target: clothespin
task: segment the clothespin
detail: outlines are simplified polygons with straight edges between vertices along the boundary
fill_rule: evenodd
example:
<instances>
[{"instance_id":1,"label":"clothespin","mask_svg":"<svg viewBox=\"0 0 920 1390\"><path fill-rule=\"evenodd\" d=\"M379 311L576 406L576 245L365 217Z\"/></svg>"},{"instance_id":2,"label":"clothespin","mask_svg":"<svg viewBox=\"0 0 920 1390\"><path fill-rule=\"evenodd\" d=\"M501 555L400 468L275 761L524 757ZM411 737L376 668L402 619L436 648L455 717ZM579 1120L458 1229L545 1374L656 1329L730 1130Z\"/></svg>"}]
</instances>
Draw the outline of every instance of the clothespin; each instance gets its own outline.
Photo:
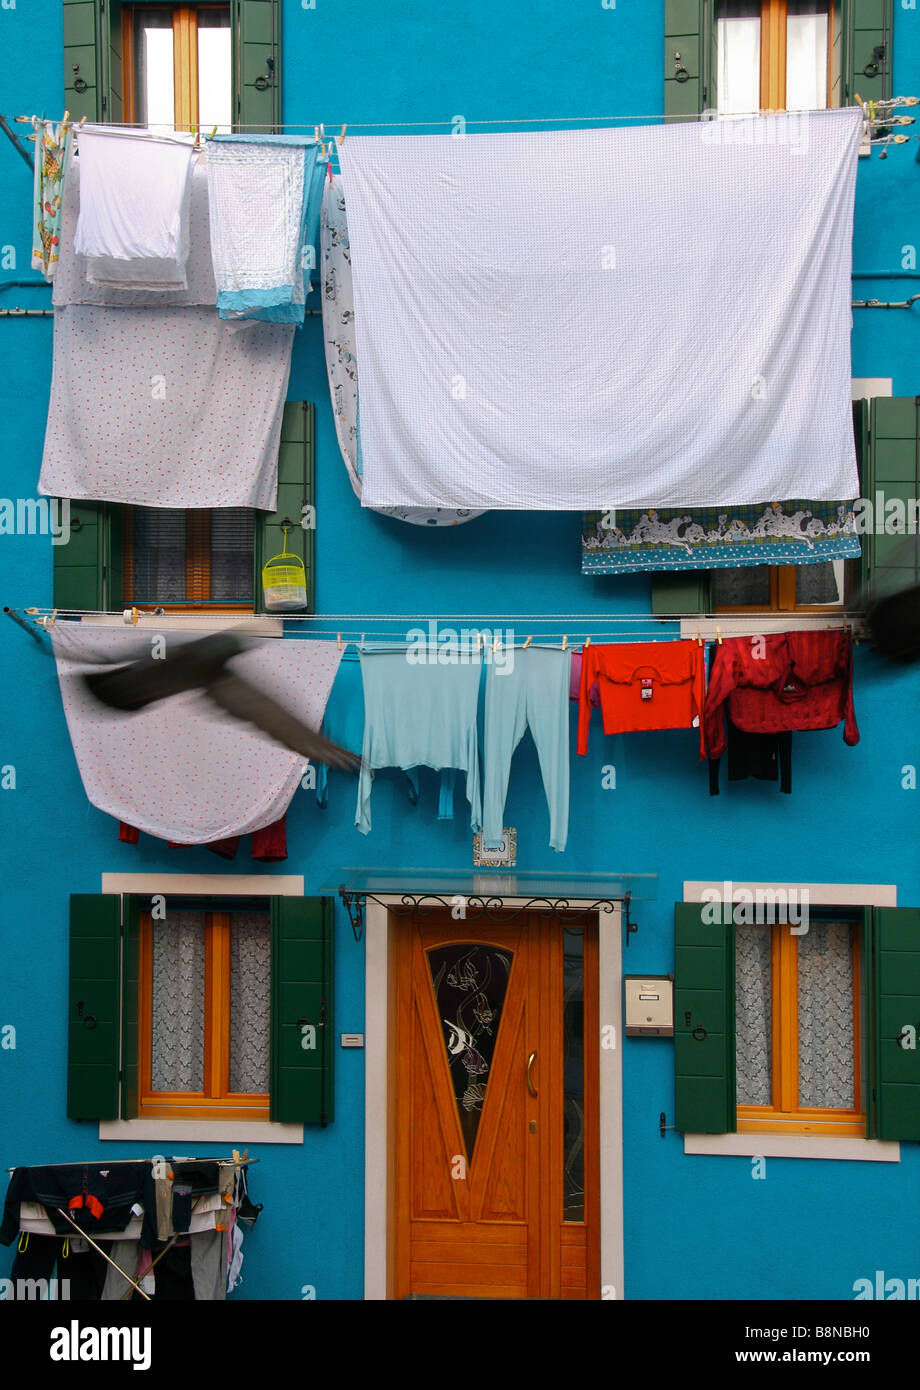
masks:
<instances>
[{"instance_id":1,"label":"clothespin","mask_svg":"<svg viewBox=\"0 0 920 1390\"><path fill-rule=\"evenodd\" d=\"M54 626L58 610L54 609L50 615L45 615L38 620L46 631L50 630Z\"/></svg>"},{"instance_id":2,"label":"clothespin","mask_svg":"<svg viewBox=\"0 0 920 1390\"><path fill-rule=\"evenodd\" d=\"M567 647L567 642L568 640L567 635L564 635L562 641L562 651L565 651Z\"/></svg>"},{"instance_id":3,"label":"clothespin","mask_svg":"<svg viewBox=\"0 0 920 1390\"><path fill-rule=\"evenodd\" d=\"M482 649L482 636L481 632L477 631L477 653L481 653Z\"/></svg>"},{"instance_id":4,"label":"clothespin","mask_svg":"<svg viewBox=\"0 0 920 1390\"><path fill-rule=\"evenodd\" d=\"M208 138L209 140L213 140L217 134L218 128L217 124L212 129Z\"/></svg>"},{"instance_id":5,"label":"clothespin","mask_svg":"<svg viewBox=\"0 0 920 1390\"><path fill-rule=\"evenodd\" d=\"M523 645L523 649L527 649L532 641L532 635L528 635Z\"/></svg>"},{"instance_id":6,"label":"clothespin","mask_svg":"<svg viewBox=\"0 0 920 1390\"><path fill-rule=\"evenodd\" d=\"M343 144L346 134L347 128L347 124L343 124L341 132L338 138L338 145L340 149Z\"/></svg>"},{"instance_id":7,"label":"clothespin","mask_svg":"<svg viewBox=\"0 0 920 1390\"><path fill-rule=\"evenodd\" d=\"M696 636L696 640L699 647L703 648L703 641L699 629Z\"/></svg>"},{"instance_id":8,"label":"clothespin","mask_svg":"<svg viewBox=\"0 0 920 1390\"><path fill-rule=\"evenodd\" d=\"M69 1241L69 1237L64 1237L61 1253L61 1257L66 1259L70 1256Z\"/></svg>"},{"instance_id":9,"label":"clothespin","mask_svg":"<svg viewBox=\"0 0 920 1390\"><path fill-rule=\"evenodd\" d=\"M337 633L337 647L340 652L342 649L342 640L341 633Z\"/></svg>"},{"instance_id":10,"label":"clothespin","mask_svg":"<svg viewBox=\"0 0 920 1390\"><path fill-rule=\"evenodd\" d=\"M720 646L723 641L721 633L721 629L718 624L716 628L717 641Z\"/></svg>"},{"instance_id":11,"label":"clothespin","mask_svg":"<svg viewBox=\"0 0 920 1390\"><path fill-rule=\"evenodd\" d=\"M584 649L587 650L591 643L591 637L587 636L584 643Z\"/></svg>"},{"instance_id":12,"label":"clothespin","mask_svg":"<svg viewBox=\"0 0 920 1390\"><path fill-rule=\"evenodd\" d=\"M498 634L496 633L493 640L492 650L493 654L497 653L499 644Z\"/></svg>"}]
</instances>

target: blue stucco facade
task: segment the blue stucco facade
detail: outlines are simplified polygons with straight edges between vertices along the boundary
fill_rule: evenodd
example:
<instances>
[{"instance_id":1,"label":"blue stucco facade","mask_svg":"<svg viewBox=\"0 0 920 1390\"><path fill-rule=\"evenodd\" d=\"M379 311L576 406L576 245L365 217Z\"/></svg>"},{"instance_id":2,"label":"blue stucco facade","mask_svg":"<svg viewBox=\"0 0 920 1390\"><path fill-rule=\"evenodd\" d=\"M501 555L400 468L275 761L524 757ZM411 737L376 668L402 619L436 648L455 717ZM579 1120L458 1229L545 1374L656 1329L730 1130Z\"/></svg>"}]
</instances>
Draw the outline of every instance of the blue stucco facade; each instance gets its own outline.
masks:
<instances>
[{"instance_id":1,"label":"blue stucco facade","mask_svg":"<svg viewBox=\"0 0 920 1390\"><path fill-rule=\"evenodd\" d=\"M692 738L677 732L593 739L590 758L573 758L569 847L561 857L547 846L548 820L534 748L526 739L513 764L506 818L518 831L518 868L579 874L615 871L658 874L657 899L636 906L629 971L664 973L674 970L673 909L687 880L894 884L901 905L920 906L920 792L902 789L902 767L920 762L916 720L920 671L884 669L862 646L856 653L855 699L862 741L848 749L839 729L796 739L794 794L746 782L713 799ZM659 1112L674 1120L674 1051L670 1041L624 1040L623 1119L625 1295L631 1299L849 1299L856 1280L880 1269L904 1279L920 1277L920 1144L902 1143L900 1163L769 1159L766 1181L752 1181L750 1158L687 1156L677 1131L659 1136ZM405 123L607 116L661 113L664 0L560 5L553 0L471 0L461 8L399 0L316 0L315 9L283 0L283 115L286 123ZM96 1124L65 1119L69 894L99 892L103 872L219 873L205 849L174 854L145 835L137 847L119 843L114 823L86 800L68 739L52 661L25 633L3 620L0 764L15 766L16 788L0 791L0 1025L15 1025L16 1049L0 1051L0 1166L135 1155L158 1146L99 1142ZM495 513L447 531L408 526L360 509L341 463L328 398L320 319L313 317L297 336L289 397L316 402L317 612L404 614L407 627L431 613L475 616L506 625L513 614L618 614L650 611L650 578L588 579L580 571L580 515ZM246 1251L245 1281L234 1297L295 1300L311 1285L318 1299L362 1299L364 1291L364 1053L336 1049L335 1120L327 1129L307 1127L303 1145L250 1145L254 1197L266 1206ZM412 808L390 781L377 782L371 838L354 829L354 785L334 776L325 812L309 791L298 792L288 817L288 862L278 867L238 864L229 871L304 874L306 893L315 893L342 866L469 869L471 836L462 814L451 824L435 820L431 790ZM859 163L854 268L880 277L855 282L853 298L905 299L920 283L886 278L920 242L920 171L913 144ZM0 320L3 496L35 497L51 373L52 320ZM20 0L0 14L5 49L30 61L5 64L2 111L61 114L60 0ZM853 375L890 378L895 396L920 394L920 304L912 310L854 310ZM8 141L0 143L0 243L16 251L0 273L0 306L48 307L50 290L4 287L4 280L29 279L31 177ZM52 553L48 536L0 535L0 597L18 608L51 605ZM364 950L336 902L335 1033L364 1030ZM894 91L914 92L920 70L920 12L895 4ZM602 790L601 763L616 767L616 790ZM0 1276L7 1274L12 1250L0 1250Z\"/></svg>"}]
</instances>

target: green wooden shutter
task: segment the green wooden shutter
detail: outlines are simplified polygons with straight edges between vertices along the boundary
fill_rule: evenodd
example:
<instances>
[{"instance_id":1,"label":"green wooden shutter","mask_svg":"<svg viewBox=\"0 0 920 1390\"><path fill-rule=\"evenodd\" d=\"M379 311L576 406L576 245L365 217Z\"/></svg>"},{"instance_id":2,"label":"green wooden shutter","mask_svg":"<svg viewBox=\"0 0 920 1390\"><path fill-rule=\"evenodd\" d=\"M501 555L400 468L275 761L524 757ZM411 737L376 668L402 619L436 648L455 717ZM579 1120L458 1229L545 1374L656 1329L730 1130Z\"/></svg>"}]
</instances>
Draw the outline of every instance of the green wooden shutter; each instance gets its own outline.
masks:
<instances>
[{"instance_id":1,"label":"green wooden shutter","mask_svg":"<svg viewBox=\"0 0 920 1390\"><path fill-rule=\"evenodd\" d=\"M78 1119L112 1119L117 1117L118 1068L120 899L118 895L94 894L75 894L70 897L70 957L67 1116Z\"/></svg>"},{"instance_id":2,"label":"green wooden shutter","mask_svg":"<svg viewBox=\"0 0 920 1390\"><path fill-rule=\"evenodd\" d=\"M231 25L236 123L236 128L246 133L264 133L275 130L281 122L281 13L280 0L231 0Z\"/></svg>"},{"instance_id":3,"label":"green wooden shutter","mask_svg":"<svg viewBox=\"0 0 920 1390\"><path fill-rule=\"evenodd\" d=\"M121 35L122 0L63 0L63 30L65 106L76 121L85 116L90 121L120 123L123 119Z\"/></svg>"},{"instance_id":4,"label":"green wooden shutter","mask_svg":"<svg viewBox=\"0 0 920 1390\"><path fill-rule=\"evenodd\" d=\"M119 611L122 605L122 510L119 505L100 502L82 501L70 503L70 533L67 543L53 546L53 606L63 610L94 611Z\"/></svg>"},{"instance_id":5,"label":"green wooden shutter","mask_svg":"<svg viewBox=\"0 0 920 1390\"><path fill-rule=\"evenodd\" d=\"M139 1110L139 1071L138 1042L140 985L139 980L140 914L140 902L137 897L130 896L125 898L124 913L122 975L122 1071L121 1116L126 1119L137 1117Z\"/></svg>"},{"instance_id":6,"label":"green wooden shutter","mask_svg":"<svg viewBox=\"0 0 920 1390\"><path fill-rule=\"evenodd\" d=\"M920 1140L920 1046L915 1045L920 1037L920 908L877 908L873 910L872 957L870 964L871 1024L871 1095L869 1135L885 1140Z\"/></svg>"},{"instance_id":7,"label":"green wooden shutter","mask_svg":"<svg viewBox=\"0 0 920 1390\"><path fill-rule=\"evenodd\" d=\"M327 1124L333 1117L333 906L329 898L272 898L272 989L270 1118L274 1121ZM304 1024L315 1026L315 1048L305 1048Z\"/></svg>"},{"instance_id":8,"label":"green wooden shutter","mask_svg":"<svg viewBox=\"0 0 920 1390\"><path fill-rule=\"evenodd\" d=\"M878 397L871 400L867 443L864 428L859 440L869 463L862 476L863 497L871 503L872 513L866 515L867 533L860 537L863 551L862 576L867 598L876 599L920 582L920 548L915 537L901 533L885 534L885 505L896 499L904 504L908 522L914 515L914 509L920 490L920 397Z\"/></svg>"},{"instance_id":9,"label":"green wooden shutter","mask_svg":"<svg viewBox=\"0 0 920 1390\"><path fill-rule=\"evenodd\" d=\"M122 0L101 0L105 49L105 77L106 85L104 95L106 103L104 120L113 123L122 123L124 119L122 68Z\"/></svg>"},{"instance_id":10,"label":"green wooden shutter","mask_svg":"<svg viewBox=\"0 0 920 1390\"><path fill-rule=\"evenodd\" d=\"M653 573L651 591L652 613L657 616L700 613L709 613L711 605L710 571L663 571Z\"/></svg>"},{"instance_id":11,"label":"green wooden shutter","mask_svg":"<svg viewBox=\"0 0 920 1390\"><path fill-rule=\"evenodd\" d=\"M98 53L101 16L100 11L100 0L63 0L63 29L65 106L76 121L85 117L93 122L103 119Z\"/></svg>"},{"instance_id":12,"label":"green wooden shutter","mask_svg":"<svg viewBox=\"0 0 920 1390\"><path fill-rule=\"evenodd\" d=\"M103 609L104 582L104 545L105 535L104 504L97 502L70 502L70 532L67 544L52 546L54 567L53 606L57 608L95 611Z\"/></svg>"},{"instance_id":13,"label":"green wooden shutter","mask_svg":"<svg viewBox=\"0 0 920 1390\"><path fill-rule=\"evenodd\" d=\"M891 97L892 0L846 0L843 28L844 48L844 104L854 104L857 92L864 101Z\"/></svg>"},{"instance_id":14,"label":"green wooden shutter","mask_svg":"<svg viewBox=\"0 0 920 1390\"><path fill-rule=\"evenodd\" d=\"M830 83L828 105L834 108L847 104L845 98L845 24L844 9L848 0L833 5L831 17L832 28L831 33Z\"/></svg>"},{"instance_id":15,"label":"green wooden shutter","mask_svg":"<svg viewBox=\"0 0 920 1390\"><path fill-rule=\"evenodd\" d=\"M675 1051L676 1129L686 1132L723 1133L736 1130L734 1023L734 924L708 923L703 916L721 912L721 904L676 904L675 917Z\"/></svg>"},{"instance_id":16,"label":"green wooden shutter","mask_svg":"<svg viewBox=\"0 0 920 1390\"><path fill-rule=\"evenodd\" d=\"M713 0L665 0L665 56L664 111L666 119L697 117L706 107L715 107L714 88L712 83L714 34L713 23Z\"/></svg>"},{"instance_id":17,"label":"green wooden shutter","mask_svg":"<svg viewBox=\"0 0 920 1390\"><path fill-rule=\"evenodd\" d=\"M278 496L276 512L255 512L254 574L254 607L257 612L265 612L262 591L261 568L268 559L280 553L284 545L284 527L288 527L287 550L300 556L306 565L307 613L316 612L315 587L314 525L303 526L303 519L312 522L313 514L304 512L304 506L315 507L314 466L314 408L311 402L288 402L284 407L278 465Z\"/></svg>"}]
</instances>

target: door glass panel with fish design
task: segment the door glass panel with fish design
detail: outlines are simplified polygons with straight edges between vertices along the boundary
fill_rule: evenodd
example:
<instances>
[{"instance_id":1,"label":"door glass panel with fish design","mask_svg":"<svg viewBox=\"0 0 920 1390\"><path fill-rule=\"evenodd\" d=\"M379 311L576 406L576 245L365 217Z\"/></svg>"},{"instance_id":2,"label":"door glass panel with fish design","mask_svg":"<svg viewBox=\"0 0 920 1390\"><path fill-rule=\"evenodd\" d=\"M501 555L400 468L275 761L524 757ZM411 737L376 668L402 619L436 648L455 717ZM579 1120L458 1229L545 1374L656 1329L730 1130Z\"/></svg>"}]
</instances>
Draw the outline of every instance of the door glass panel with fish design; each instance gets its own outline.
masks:
<instances>
[{"instance_id":1,"label":"door glass panel with fish design","mask_svg":"<svg viewBox=\"0 0 920 1390\"><path fill-rule=\"evenodd\" d=\"M486 944L466 942L435 948L427 952L438 1011L444 1034L452 1085L458 1108L458 1116L468 1158L472 1158L513 957L513 953Z\"/></svg>"}]
</instances>

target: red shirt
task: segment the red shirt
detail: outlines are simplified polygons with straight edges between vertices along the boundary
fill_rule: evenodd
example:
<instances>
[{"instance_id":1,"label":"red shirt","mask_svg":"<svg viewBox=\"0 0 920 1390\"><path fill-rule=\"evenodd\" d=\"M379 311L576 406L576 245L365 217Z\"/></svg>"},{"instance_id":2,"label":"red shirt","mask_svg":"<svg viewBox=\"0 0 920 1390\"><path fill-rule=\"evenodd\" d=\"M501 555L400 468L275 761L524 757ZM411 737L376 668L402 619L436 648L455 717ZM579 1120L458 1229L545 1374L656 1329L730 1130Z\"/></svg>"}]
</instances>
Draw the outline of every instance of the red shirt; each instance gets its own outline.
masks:
<instances>
[{"instance_id":1,"label":"red shirt","mask_svg":"<svg viewBox=\"0 0 920 1390\"><path fill-rule=\"evenodd\" d=\"M826 630L788 632L765 636L726 639L715 651L710 675L705 722L705 736L710 758L720 758L726 747L724 708L727 701L729 718L736 727L748 733L771 733L832 728L845 720L844 741L851 746L860 740L853 703L851 637L845 632Z\"/></svg>"},{"instance_id":2,"label":"red shirt","mask_svg":"<svg viewBox=\"0 0 920 1390\"><path fill-rule=\"evenodd\" d=\"M694 641L668 641L664 642L590 646L583 653L579 699L578 754L586 755L591 708L589 693L597 681L605 734L691 727L695 716L700 722L700 758L705 757L703 731L705 692L704 650Z\"/></svg>"}]
</instances>

